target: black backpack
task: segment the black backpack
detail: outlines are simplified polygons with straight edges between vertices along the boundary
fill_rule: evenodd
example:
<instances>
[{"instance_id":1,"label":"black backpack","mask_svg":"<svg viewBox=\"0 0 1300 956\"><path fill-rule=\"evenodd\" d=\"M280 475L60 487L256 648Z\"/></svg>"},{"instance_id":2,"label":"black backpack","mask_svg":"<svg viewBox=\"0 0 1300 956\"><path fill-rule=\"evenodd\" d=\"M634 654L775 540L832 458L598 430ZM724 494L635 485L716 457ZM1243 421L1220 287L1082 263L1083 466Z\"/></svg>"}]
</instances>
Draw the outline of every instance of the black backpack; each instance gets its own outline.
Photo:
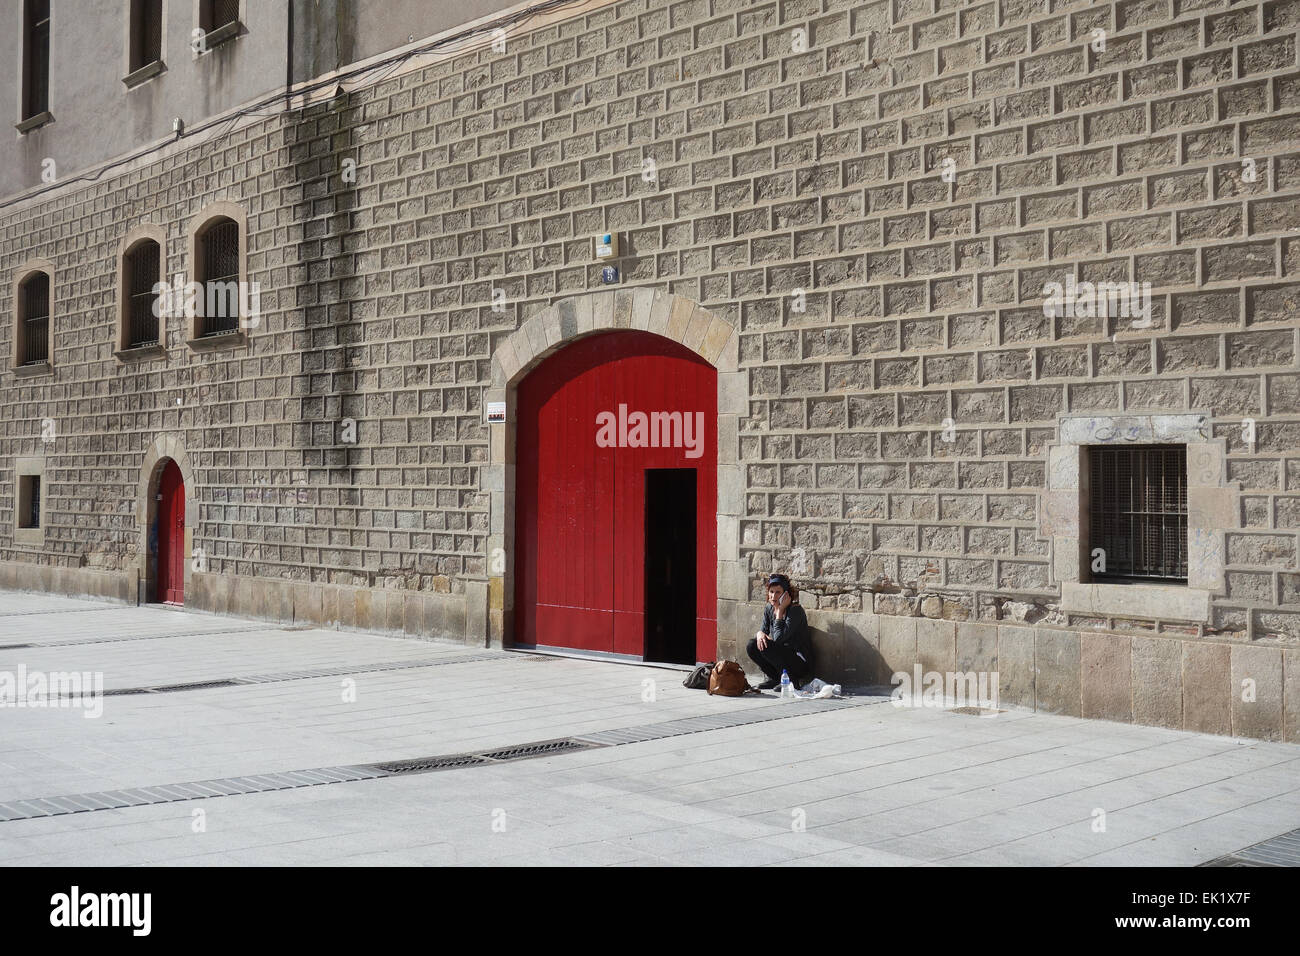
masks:
<instances>
[{"instance_id":1,"label":"black backpack","mask_svg":"<svg viewBox=\"0 0 1300 956\"><path fill-rule=\"evenodd\" d=\"M715 662L697 665L683 681L683 686L692 689L707 689L709 685L709 681L712 670L715 665Z\"/></svg>"}]
</instances>

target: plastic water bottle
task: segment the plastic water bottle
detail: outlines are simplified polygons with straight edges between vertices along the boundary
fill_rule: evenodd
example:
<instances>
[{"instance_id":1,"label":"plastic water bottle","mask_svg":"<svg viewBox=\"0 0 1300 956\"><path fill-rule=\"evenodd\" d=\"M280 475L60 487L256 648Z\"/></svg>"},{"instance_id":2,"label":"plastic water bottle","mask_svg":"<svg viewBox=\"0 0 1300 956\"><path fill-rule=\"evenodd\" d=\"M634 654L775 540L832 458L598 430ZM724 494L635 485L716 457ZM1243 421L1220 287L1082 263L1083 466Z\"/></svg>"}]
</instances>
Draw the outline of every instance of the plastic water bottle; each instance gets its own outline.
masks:
<instances>
[{"instance_id":1,"label":"plastic water bottle","mask_svg":"<svg viewBox=\"0 0 1300 956\"><path fill-rule=\"evenodd\" d=\"M781 681L780 685L781 689L780 694L781 698L788 698L792 696L791 685L791 681L787 670L783 669L781 676Z\"/></svg>"}]
</instances>

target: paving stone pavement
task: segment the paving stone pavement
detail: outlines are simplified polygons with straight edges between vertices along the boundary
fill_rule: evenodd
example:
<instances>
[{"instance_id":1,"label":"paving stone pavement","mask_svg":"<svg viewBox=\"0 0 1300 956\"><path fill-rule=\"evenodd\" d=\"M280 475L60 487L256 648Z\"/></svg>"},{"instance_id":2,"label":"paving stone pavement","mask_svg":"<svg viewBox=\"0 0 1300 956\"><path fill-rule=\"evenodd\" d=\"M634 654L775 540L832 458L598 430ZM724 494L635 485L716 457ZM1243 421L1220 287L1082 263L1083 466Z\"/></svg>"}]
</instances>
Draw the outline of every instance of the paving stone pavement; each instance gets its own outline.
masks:
<instances>
[{"instance_id":1,"label":"paving stone pavement","mask_svg":"<svg viewBox=\"0 0 1300 956\"><path fill-rule=\"evenodd\" d=\"M130 607L0 591L0 672L100 671L106 688L130 688L337 667L349 673L178 692L105 697L97 720L74 708L0 708L0 802L463 752L713 714L790 712L784 719L506 763L224 797L0 822L0 862L10 865L733 864L756 865L1195 865L1300 827L1300 746L1013 711L985 719L931 708L896 708L884 699L815 714L774 698L720 699L681 687L677 672L651 667L514 654L350 632L304 630L160 607ZM345 700L346 682L355 682L355 701Z\"/></svg>"}]
</instances>

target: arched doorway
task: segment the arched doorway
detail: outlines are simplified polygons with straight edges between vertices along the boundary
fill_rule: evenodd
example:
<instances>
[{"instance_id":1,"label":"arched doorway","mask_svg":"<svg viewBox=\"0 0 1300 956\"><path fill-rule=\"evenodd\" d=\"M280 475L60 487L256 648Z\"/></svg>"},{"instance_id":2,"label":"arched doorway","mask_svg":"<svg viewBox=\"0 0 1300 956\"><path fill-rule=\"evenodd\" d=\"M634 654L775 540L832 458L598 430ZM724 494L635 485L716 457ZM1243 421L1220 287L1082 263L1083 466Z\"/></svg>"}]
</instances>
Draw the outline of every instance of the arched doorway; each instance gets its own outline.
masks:
<instances>
[{"instance_id":1,"label":"arched doorway","mask_svg":"<svg viewBox=\"0 0 1300 956\"><path fill-rule=\"evenodd\" d=\"M715 659L717 643L717 371L699 354L668 338L647 331L605 331L573 341L535 367L516 387L515 645L570 648L645 660L684 663Z\"/></svg>"},{"instance_id":2,"label":"arched doorway","mask_svg":"<svg viewBox=\"0 0 1300 956\"><path fill-rule=\"evenodd\" d=\"M184 603L185 521L185 487L180 468L174 460L167 460L158 481L156 535L157 572L154 601L179 605Z\"/></svg>"}]
</instances>

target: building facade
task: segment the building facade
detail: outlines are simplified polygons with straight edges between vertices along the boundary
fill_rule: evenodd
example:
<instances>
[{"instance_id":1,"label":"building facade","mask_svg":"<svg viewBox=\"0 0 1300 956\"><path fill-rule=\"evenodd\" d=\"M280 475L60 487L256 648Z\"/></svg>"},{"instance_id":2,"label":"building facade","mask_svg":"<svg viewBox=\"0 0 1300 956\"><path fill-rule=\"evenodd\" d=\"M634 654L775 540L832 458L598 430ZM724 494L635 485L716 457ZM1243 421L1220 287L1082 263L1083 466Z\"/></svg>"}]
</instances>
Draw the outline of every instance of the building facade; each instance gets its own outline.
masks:
<instances>
[{"instance_id":1,"label":"building facade","mask_svg":"<svg viewBox=\"0 0 1300 956\"><path fill-rule=\"evenodd\" d=\"M17 128L0 207L1 332L9 359L0 376L0 585L144 601L171 598L202 609L507 646L555 645L658 660L743 658L772 569L792 574L815 631L819 676L885 684L896 671L996 673L1002 705L1265 739L1300 740L1300 370L1297 366L1300 253L1300 0L1059 2L1052 0L644 0L461 4L456 23L432 22L420 3L391 4L376 18L353 3L125 3L107 26L51 0L8 12ZM242 299L228 310L156 309L154 279L175 290L227 281ZM156 62L146 26L162 9Z\"/></svg>"}]
</instances>

